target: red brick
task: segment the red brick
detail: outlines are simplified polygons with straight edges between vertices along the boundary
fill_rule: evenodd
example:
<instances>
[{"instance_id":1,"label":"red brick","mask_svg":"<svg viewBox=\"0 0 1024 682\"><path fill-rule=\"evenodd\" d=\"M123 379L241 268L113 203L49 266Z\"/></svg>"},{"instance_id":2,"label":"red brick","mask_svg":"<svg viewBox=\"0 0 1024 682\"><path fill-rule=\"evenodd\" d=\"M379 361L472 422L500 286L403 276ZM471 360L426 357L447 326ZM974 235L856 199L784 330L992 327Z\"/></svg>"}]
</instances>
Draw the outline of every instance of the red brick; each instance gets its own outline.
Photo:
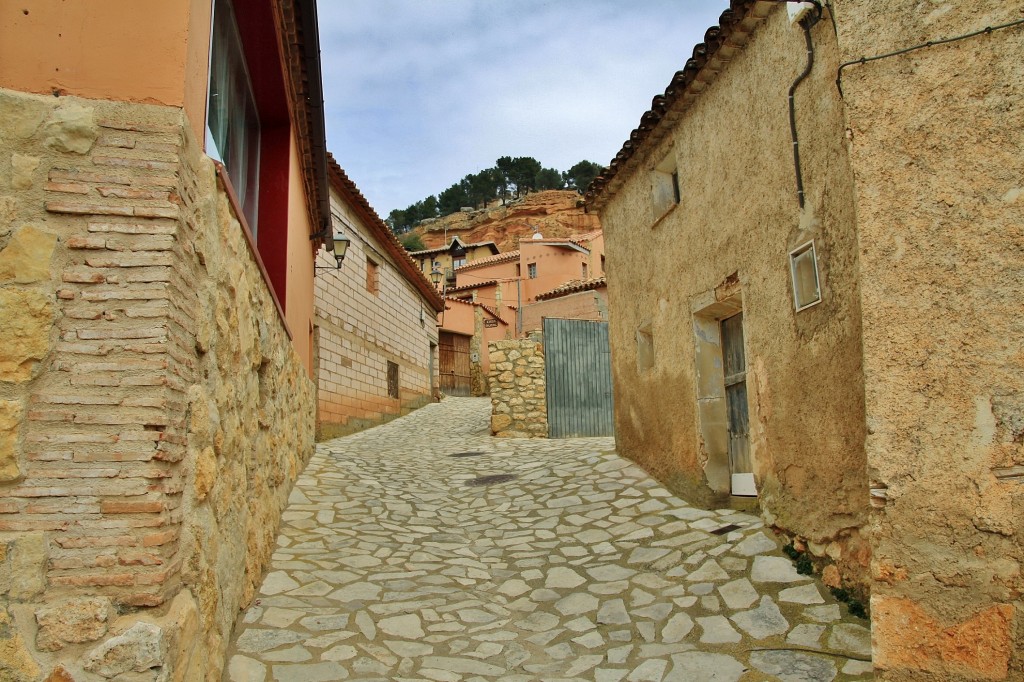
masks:
<instances>
[{"instance_id":1,"label":"red brick","mask_svg":"<svg viewBox=\"0 0 1024 682\"><path fill-rule=\"evenodd\" d=\"M133 207L127 206L114 206L97 204L62 202L46 202L45 207L48 212L66 214L89 215L111 215L130 216L134 215Z\"/></svg>"},{"instance_id":2,"label":"red brick","mask_svg":"<svg viewBox=\"0 0 1024 682\"><path fill-rule=\"evenodd\" d=\"M73 524L73 520L69 519L53 520L41 520L37 521L27 520L16 520L4 518L0 518L0 532L5 531L14 532L37 531L63 531L68 529Z\"/></svg>"},{"instance_id":3,"label":"red brick","mask_svg":"<svg viewBox=\"0 0 1024 682\"><path fill-rule=\"evenodd\" d=\"M106 282L106 276L101 272L90 269L83 270L67 270L62 275L63 282L71 283L97 284Z\"/></svg>"},{"instance_id":4,"label":"red brick","mask_svg":"<svg viewBox=\"0 0 1024 682\"><path fill-rule=\"evenodd\" d=\"M160 513L166 510L166 506L164 502L160 501L135 501L109 500L101 503L101 512L111 514L157 513Z\"/></svg>"},{"instance_id":5,"label":"red brick","mask_svg":"<svg viewBox=\"0 0 1024 682\"><path fill-rule=\"evenodd\" d=\"M140 543L137 538L127 535L118 535L116 536L98 536L94 537L72 536L56 536L53 541L61 547L65 549L73 549L103 547L128 546L136 546Z\"/></svg>"},{"instance_id":6,"label":"red brick","mask_svg":"<svg viewBox=\"0 0 1024 682\"><path fill-rule=\"evenodd\" d=\"M51 182L46 183L45 188L48 191L77 194L83 195L89 193L91 189L90 186L84 184L71 182Z\"/></svg>"},{"instance_id":7,"label":"red brick","mask_svg":"<svg viewBox=\"0 0 1024 682\"><path fill-rule=\"evenodd\" d=\"M91 170L81 169L61 169L55 168L50 171L49 176L50 180L58 182L87 182L119 184L129 184L130 180L124 176L118 174L95 172Z\"/></svg>"},{"instance_id":8,"label":"red brick","mask_svg":"<svg viewBox=\"0 0 1024 682\"><path fill-rule=\"evenodd\" d=\"M164 558L156 554L143 552L124 552L118 555L118 563L125 566L131 566L135 565L148 566L162 565L165 561Z\"/></svg>"},{"instance_id":9,"label":"red brick","mask_svg":"<svg viewBox=\"0 0 1024 682\"><path fill-rule=\"evenodd\" d=\"M130 586L135 584L136 575L132 573L122 573L118 574L104 573L103 574L85 575L49 576L49 580L51 584L61 586L90 587L113 586Z\"/></svg>"},{"instance_id":10,"label":"red brick","mask_svg":"<svg viewBox=\"0 0 1024 682\"><path fill-rule=\"evenodd\" d=\"M178 533L178 529L170 529L165 531L144 536L142 540L142 546L147 547L159 546L170 543L177 539Z\"/></svg>"},{"instance_id":11,"label":"red brick","mask_svg":"<svg viewBox=\"0 0 1024 682\"><path fill-rule=\"evenodd\" d=\"M20 505L16 502L8 500L0 500L0 514L9 514L20 513Z\"/></svg>"},{"instance_id":12,"label":"red brick","mask_svg":"<svg viewBox=\"0 0 1024 682\"><path fill-rule=\"evenodd\" d=\"M136 206L134 210L134 215L138 217L166 218L170 219L174 219L178 218L180 214L179 206L173 205L168 207L152 206Z\"/></svg>"},{"instance_id":13,"label":"red brick","mask_svg":"<svg viewBox=\"0 0 1024 682\"><path fill-rule=\"evenodd\" d=\"M91 267L98 268L126 268L137 267L174 266L174 256L166 253L133 253L115 252L86 259L86 264Z\"/></svg>"},{"instance_id":14,"label":"red brick","mask_svg":"<svg viewBox=\"0 0 1024 682\"><path fill-rule=\"evenodd\" d=\"M176 233L177 227L172 224L164 224L153 222L147 222L143 223L90 223L88 227L89 232L131 234L158 235L171 235Z\"/></svg>"},{"instance_id":15,"label":"red brick","mask_svg":"<svg viewBox=\"0 0 1024 682\"><path fill-rule=\"evenodd\" d=\"M70 237L65 240L66 247L74 249L106 249L106 237Z\"/></svg>"},{"instance_id":16,"label":"red brick","mask_svg":"<svg viewBox=\"0 0 1024 682\"><path fill-rule=\"evenodd\" d=\"M171 161L160 161L144 159L94 155L92 160L96 165L132 168L147 170L154 170L173 171L177 169L178 163Z\"/></svg>"},{"instance_id":17,"label":"red brick","mask_svg":"<svg viewBox=\"0 0 1024 682\"><path fill-rule=\"evenodd\" d=\"M108 198L112 197L126 199L147 199L168 201L169 192L165 191L137 189L124 187L98 187L97 190L101 196Z\"/></svg>"},{"instance_id":18,"label":"red brick","mask_svg":"<svg viewBox=\"0 0 1024 682\"><path fill-rule=\"evenodd\" d=\"M130 606L141 607L154 607L159 606L164 603L165 599L164 595L156 594L139 593L137 594L117 598L118 603Z\"/></svg>"}]
</instances>

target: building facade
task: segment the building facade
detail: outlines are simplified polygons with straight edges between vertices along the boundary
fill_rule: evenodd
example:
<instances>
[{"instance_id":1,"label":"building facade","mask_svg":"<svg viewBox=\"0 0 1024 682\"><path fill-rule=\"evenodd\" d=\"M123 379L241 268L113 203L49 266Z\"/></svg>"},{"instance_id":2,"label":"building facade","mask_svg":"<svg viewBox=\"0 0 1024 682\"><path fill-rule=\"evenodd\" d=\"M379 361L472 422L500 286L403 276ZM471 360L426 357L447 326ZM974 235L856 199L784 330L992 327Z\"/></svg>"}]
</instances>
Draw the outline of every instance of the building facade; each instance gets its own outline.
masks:
<instances>
[{"instance_id":1,"label":"building facade","mask_svg":"<svg viewBox=\"0 0 1024 682\"><path fill-rule=\"evenodd\" d=\"M735 495L757 495L764 517L811 554L828 584L853 586L870 595L875 671L885 680L1016 679L1024 675L1020 624L1022 503L1019 395L1024 384L1016 311L1022 298L1020 234L1022 157L1017 153L1024 125L1009 113L1024 88L1024 36L1018 12L996 0L927 11L909 0L884 9L858 0L825 6L740 0L722 15L610 165L587 193L590 208L599 211L608 242L609 297L618 447L678 490L713 504Z\"/></svg>"},{"instance_id":2,"label":"building facade","mask_svg":"<svg viewBox=\"0 0 1024 682\"><path fill-rule=\"evenodd\" d=\"M336 230L352 240L342 266L335 270L329 257L321 254L316 286L316 352L315 371L318 393L317 437L324 439L352 432L408 412L433 400L437 391L438 334L436 320L444 305L437 291L337 163L330 161L332 219Z\"/></svg>"},{"instance_id":3,"label":"building facade","mask_svg":"<svg viewBox=\"0 0 1024 682\"><path fill-rule=\"evenodd\" d=\"M304 0L77 4L53 1L3 7L0 28L0 329L0 666L4 679L219 679L228 635L240 608L251 601L267 564L291 485L312 453L315 404L311 379L314 251L330 239L315 7Z\"/></svg>"}]
</instances>

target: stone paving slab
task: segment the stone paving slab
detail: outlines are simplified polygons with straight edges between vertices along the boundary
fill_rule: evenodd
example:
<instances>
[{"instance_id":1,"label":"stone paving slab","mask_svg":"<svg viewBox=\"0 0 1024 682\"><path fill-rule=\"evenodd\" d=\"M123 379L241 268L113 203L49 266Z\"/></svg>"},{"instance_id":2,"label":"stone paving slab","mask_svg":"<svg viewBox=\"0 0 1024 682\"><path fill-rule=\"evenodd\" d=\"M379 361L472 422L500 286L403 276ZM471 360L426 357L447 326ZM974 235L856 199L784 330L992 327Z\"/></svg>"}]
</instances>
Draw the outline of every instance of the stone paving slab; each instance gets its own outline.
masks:
<instances>
[{"instance_id":1,"label":"stone paving slab","mask_svg":"<svg viewBox=\"0 0 1024 682\"><path fill-rule=\"evenodd\" d=\"M781 680L795 682L872 679L867 622L846 615L824 587L796 572L758 517L734 510L701 510L672 495L639 467L615 455L613 439L497 440L488 436L489 400L449 398L383 426L322 444L293 490L270 568L257 598L236 626L223 679L229 682L363 680L460 682L519 681L673 682ZM473 479L494 474L515 474L513 481L472 486Z\"/></svg>"}]
</instances>

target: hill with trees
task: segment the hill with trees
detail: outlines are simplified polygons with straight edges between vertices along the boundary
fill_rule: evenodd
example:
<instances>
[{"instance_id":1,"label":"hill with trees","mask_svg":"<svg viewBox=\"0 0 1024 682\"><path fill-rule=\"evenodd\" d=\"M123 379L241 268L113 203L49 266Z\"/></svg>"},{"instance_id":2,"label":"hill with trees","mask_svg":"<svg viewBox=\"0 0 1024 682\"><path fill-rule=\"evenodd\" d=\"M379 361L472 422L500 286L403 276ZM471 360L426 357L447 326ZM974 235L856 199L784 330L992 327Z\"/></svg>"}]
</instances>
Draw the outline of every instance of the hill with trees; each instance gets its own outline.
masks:
<instances>
[{"instance_id":1,"label":"hill with trees","mask_svg":"<svg viewBox=\"0 0 1024 682\"><path fill-rule=\"evenodd\" d=\"M427 219L408 232L399 235L399 239L412 251L438 247L450 242L456 235L465 243L495 242L501 252L518 249L520 239L528 239L538 230L545 238L559 238L572 237L600 229L598 216L584 212L578 191L562 189L531 192L518 198L510 197L503 203L496 198L485 208L462 210L442 217Z\"/></svg>"},{"instance_id":2,"label":"hill with trees","mask_svg":"<svg viewBox=\"0 0 1024 682\"><path fill-rule=\"evenodd\" d=\"M563 173L553 168L544 168L540 162L531 157L516 157L504 156L496 160L495 166L474 174L470 174L437 195L432 195L405 208L392 210L385 221L396 234L401 235L408 232L421 222L460 212L464 208L482 209L499 200L503 206L510 201L524 197L531 192L569 189L582 193L589 184L603 169L602 165L589 161L581 161Z\"/></svg>"}]
</instances>

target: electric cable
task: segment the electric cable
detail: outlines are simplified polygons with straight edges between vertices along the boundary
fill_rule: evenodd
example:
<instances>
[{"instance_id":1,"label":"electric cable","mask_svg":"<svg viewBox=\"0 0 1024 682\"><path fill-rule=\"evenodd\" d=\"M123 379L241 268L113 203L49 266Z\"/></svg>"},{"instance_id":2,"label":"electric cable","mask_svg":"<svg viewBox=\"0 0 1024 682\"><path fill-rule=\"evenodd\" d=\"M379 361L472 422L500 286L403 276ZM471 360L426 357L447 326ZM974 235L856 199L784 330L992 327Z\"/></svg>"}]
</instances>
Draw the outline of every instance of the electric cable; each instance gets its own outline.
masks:
<instances>
[{"instance_id":1,"label":"electric cable","mask_svg":"<svg viewBox=\"0 0 1024 682\"><path fill-rule=\"evenodd\" d=\"M842 96L843 93L841 82L843 70L849 66L865 64L869 62L890 58L926 48L948 43L955 42L1024 24L1024 18L994 26L990 26L965 34L933 40L894 51L869 57L865 56L840 64L837 71L836 86Z\"/></svg>"}]
</instances>

